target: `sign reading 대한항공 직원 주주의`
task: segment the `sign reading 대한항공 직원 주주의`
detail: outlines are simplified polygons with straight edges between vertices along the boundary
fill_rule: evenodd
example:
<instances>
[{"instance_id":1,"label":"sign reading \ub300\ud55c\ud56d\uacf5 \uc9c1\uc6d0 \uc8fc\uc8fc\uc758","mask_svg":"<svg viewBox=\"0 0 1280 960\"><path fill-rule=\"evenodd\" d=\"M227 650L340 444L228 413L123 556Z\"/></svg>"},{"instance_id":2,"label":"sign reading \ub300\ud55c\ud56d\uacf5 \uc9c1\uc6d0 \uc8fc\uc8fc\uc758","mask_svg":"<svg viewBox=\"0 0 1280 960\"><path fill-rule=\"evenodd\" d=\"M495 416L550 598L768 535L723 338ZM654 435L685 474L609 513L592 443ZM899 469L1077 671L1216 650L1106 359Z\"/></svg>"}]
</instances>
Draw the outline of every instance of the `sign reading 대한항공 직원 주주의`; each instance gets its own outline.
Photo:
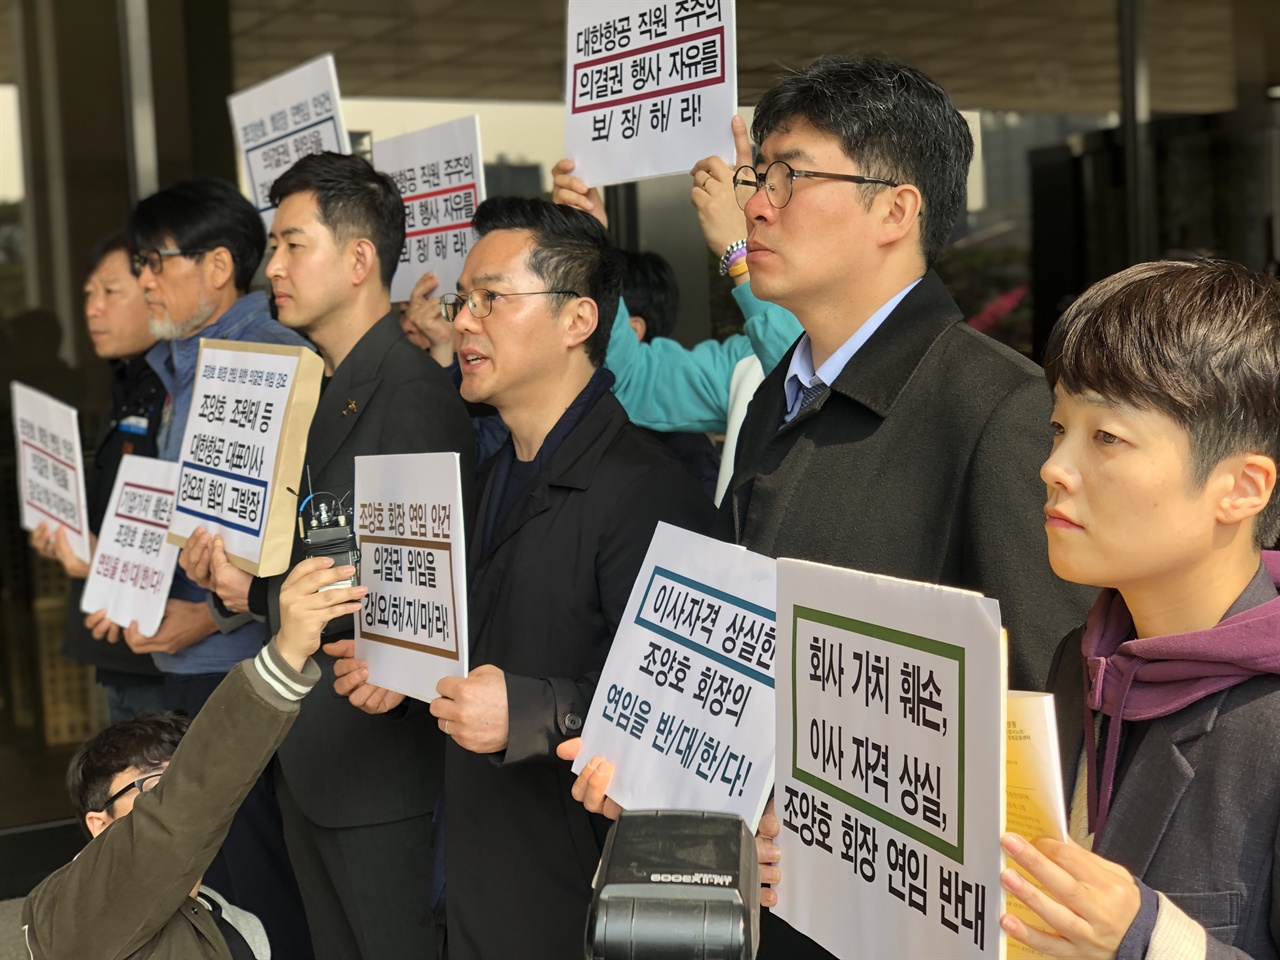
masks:
<instances>
[{"instance_id":1,"label":"sign reading \ub300\ud55c\ud56d\uacf5 \uc9c1\uc6d0 \uc8fc\uc8fc\uc758","mask_svg":"<svg viewBox=\"0 0 1280 960\"><path fill-rule=\"evenodd\" d=\"M160 627L177 563L178 547L167 540L167 530L172 518L180 467L177 463L129 454L122 458L98 539L97 547L81 598L80 609L88 615L104 609L110 621L124 628L136 621L140 634L152 637Z\"/></svg>"},{"instance_id":2,"label":"sign reading \ub300\ud55c\ud56d\uacf5 \uc9c1\uc6d0 \uc8fc\uc8fc\uc758","mask_svg":"<svg viewBox=\"0 0 1280 960\"><path fill-rule=\"evenodd\" d=\"M289 569L295 533L296 491L303 467L308 431L317 405L324 362L309 348L244 342L202 339L191 403L179 458L181 470L169 537L181 546L198 526L222 536L230 562L256 576L271 576Z\"/></svg>"},{"instance_id":3,"label":"sign reading \ub300\ud55c\ud56d\uacf5 \uc9c1\uc6d0 \uc8fc\uc8fc\uc758","mask_svg":"<svg viewBox=\"0 0 1280 960\"><path fill-rule=\"evenodd\" d=\"M799 561L778 560L777 773L774 804L783 828L778 839L783 864L776 914L838 956L848 958L899 956L946 958L998 957L1003 949L1000 833L1003 829L1005 738L1005 649L996 602L974 593Z\"/></svg>"},{"instance_id":4,"label":"sign reading \ub300\ud55c\ud56d\uacf5 \uc9c1\uc6d0 \uc8fc\uc8fc\uc758","mask_svg":"<svg viewBox=\"0 0 1280 960\"><path fill-rule=\"evenodd\" d=\"M453 292L475 237L471 224L476 209L486 197L478 115L474 115L374 143L373 160L375 168L393 178L404 202L406 238L391 288L392 302L408 301L416 281L427 271L433 271L439 280L438 293Z\"/></svg>"},{"instance_id":5,"label":"sign reading \ub300\ud55c\ud56d\uacf5 \uc9c1\uc6d0 \uc8fc\uc8fc\uc758","mask_svg":"<svg viewBox=\"0 0 1280 960\"><path fill-rule=\"evenodd\" d=\"M42 523L62 528L76 557L88 564L90 556L83 459L76 409L38 390L15 381L10 383L21 513L21 527L32 532Z\"/></svg>"},{"instance_id":6,"label":"sign reading \ub300\ud55c\ud56d\uacf5 \uc9c1\uc6d0 \uc8fc\uc8fc\uc758","mask_svg":"<svg viewBox=\"0 0 1280 960\"><path fill-rule=\"evenodd\" d=\"M268 193L274 181L302 157L319 152L350 153L350 145L341 110L336 69L332 54L325 54L227 97L233 130L248 186L249 196L269 229L274 215Z\"/></svg>"},{"instance_id":7,"label":"sign reading \ub300\ud55c\ud56d\uacf5 \uc9c1\uc6d0 \uc8fc\uc8fc\uc758","mask_svg":"<svg viewBox=\"0 0 1280 960\"><path fill-rule=\"evenodd\" d=\"M688 171L698 160L717 154L731 164L735 156L730 120L737 110L735 0L570 0L567 17L566 80L566 155L575 162L574 174L595 186Z\"/></svg>"},{"instance_id":8,"label":"sign reading \ub300\ud55c\ud56d\uacf5 \uc9c1\uc6d0 \uc8fc\uc8fc\uc758","mask_svg":"<svg viewBox=\"0 0 1280 960\"><path fill-rule=\"evenodd\" d=\"M360 556L360 584L369 588L356 617L356 654L368 663L369 683L426 701L436 698L435 686L442 677L468 675L468 629L465 554L460 456L454 452L356 457L355 462L355 533Z\"/></svg>"},{"instance_id":9,"label":"sign reading \ub300\ud55c\ud56d\uacf5 \uc9c1\uc6d0 \uc8fc\uc8fc\uc758","mask_svg":"<svg viewBox=\"0 0 1280 960\"><path fill-rule=\"evenodd\" d=\"M772 785L774 752L775 560L661 522L657 527L618 628L583 727L583 745L573 770L580 772L590 758L602 755L615 766L608 794L626 809L682 809L739 814L753 829L757 825Z\"/></svg>"}]
</instances>

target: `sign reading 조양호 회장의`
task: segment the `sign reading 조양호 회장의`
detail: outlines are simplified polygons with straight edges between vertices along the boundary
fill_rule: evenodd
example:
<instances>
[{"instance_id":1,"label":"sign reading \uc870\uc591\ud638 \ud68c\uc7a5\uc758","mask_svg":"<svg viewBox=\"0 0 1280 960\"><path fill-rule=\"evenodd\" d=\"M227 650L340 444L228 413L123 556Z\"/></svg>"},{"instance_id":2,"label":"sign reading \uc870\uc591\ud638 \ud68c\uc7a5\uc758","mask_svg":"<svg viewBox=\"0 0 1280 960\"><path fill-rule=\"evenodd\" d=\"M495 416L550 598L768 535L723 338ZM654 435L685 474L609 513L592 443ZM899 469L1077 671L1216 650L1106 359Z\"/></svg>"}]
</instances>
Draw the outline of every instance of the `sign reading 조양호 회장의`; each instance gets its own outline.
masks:
<instances>
[{"instance_id":1,"label":"sign reading \uc870\uc591\ud638 \ud68c\uc7a5\uc758","mask_svg":"<svg viewBox=\"0 0 1280 960\"><path fill-rule=\"evenodd\" d=\"M486 197L478 115L473 115L373 144L373 166L395 181L404 202L406 237L390 293L393 302L408 301L415 283L424 272L435 271L439 281L438 293L453 292L475 237L471 225L475 209Z\"/></svg>"},{"instance_id":2,"label":"sign reading \uc870\uc591\ud638 \ud68c\uc7a5\uc758","mask_svg":"<svg viewBox=\"0 0 1280 960\"><path fill-rule=\"evenodd\" d=\"M573 769L579 773L591 757L603 756L615 765L608 794L626 809L675 809L735 813L755 829L772 786L774 750L775 560L661 522L657 527L618 628L583 727L583 745Z\"/></svg>"},{"instance_id":3,"label":"sign reading \uc870\uc591\ud638 \ud68c\uc7a5\uc758","mask_svg":"<svg viewBox=\"0 0 1280 960\"><path fill-rule=\"evenodd\" d=\"M269 230L273 214L268 194L274 181L302 157L319 152L350 153L350 144L341 113L336 70L332 54L325 54L227 97L227 101L236 142L241 158L251 200L262 215Z\"/></svg>"},{"instance_id":4,"label":"sign reading \uc870\uc591\ud638 \ud68c\uc7a5\uc758","mask_svg":"<svg viewBox=\"0 0 1280 960\"><path fill-rule=\"evenodd\" d=\"M169 530L170 539L181 546L198 526L222 537L231 563L258 577L283 573L290 565L295 532L296 488L302 470L308 431L318 401L324 363L310 348L202 338L189 415L183 436L176 507Z\"/></svg>"},{"instance_id":5,"label":"sign reading \uc870\uc591\ud638 \ud68c\uc7a5\uc758","mask_svg":"<svg viewBox=\"0 0 1280 960\"><path fill-rule=\"evenodd\" d=\"M1003 956L1000 834L1005 810L1005 649L996 602L974 593L799 561L778 560L777 774L774 804L783 828L778 839L783 864L776 914L839 957L993 958Z\"/></svg>"},{"instance_id":6,"label":"sign reading \uc870\uc591\ud638 \ud68c\uc7a5\uc758","mask_svg":"<svg viewBox=\"0 0 1280 960\"><path fill-rule=\"evenodd\" d=\"M355 529L360 558L360 584L369 588L356 617L356 654L368 663L370 683L425 701L436 698L435 684L445 676L466 676L468 669L468 623L460 457L454 452L355 457Z\"/></svg>"},{"instance_id":7,"label":"sign reading \uc870\uc591\ud638 \ud68c\uc7a5\uc758","mask_svg":"<svg viewBox=\"0 0 1280 960\"><path fill-rule=\"evenodd\" d=\"M88 564L90 557L83 460L76 409L41 392L16 381L10 384L21 508L21 527L32 532L42 523L62 528L76 557Z\"/></svg>"},{"instance_id":8,"label":"sign reading \uc870\uc591\ud638 \ud68c\uc7a5\uc758","mask_svg":"<svg viewBox=\"0 0 1280 960\"><path fill-rule=\"evenodd\" d=\"M108 620L124 628L136 620L140 634L153 637L161 624L179 552L177 546L167 540L166 533L172 517L180 468L179 464L130 454L122 457L90 570L81 598L80 609L88 615L106 609Z\"/></svg>"},{"instance_id":9,"label":"sign reading \uc870\uc591\ud638 \ud68c\uc7a5\uc758","mask_svg":"<svg viewBox=\"0 0 1280 960\"><path fill-rule=\"evenodd\" d=\"M732 164L735 153L729 118L737 111L735 0L569 0L567 19L566 87L566 155L575 161L574 175L595 186L688 171L697 161L714 154Z\"/></svg>"}]
</instances>

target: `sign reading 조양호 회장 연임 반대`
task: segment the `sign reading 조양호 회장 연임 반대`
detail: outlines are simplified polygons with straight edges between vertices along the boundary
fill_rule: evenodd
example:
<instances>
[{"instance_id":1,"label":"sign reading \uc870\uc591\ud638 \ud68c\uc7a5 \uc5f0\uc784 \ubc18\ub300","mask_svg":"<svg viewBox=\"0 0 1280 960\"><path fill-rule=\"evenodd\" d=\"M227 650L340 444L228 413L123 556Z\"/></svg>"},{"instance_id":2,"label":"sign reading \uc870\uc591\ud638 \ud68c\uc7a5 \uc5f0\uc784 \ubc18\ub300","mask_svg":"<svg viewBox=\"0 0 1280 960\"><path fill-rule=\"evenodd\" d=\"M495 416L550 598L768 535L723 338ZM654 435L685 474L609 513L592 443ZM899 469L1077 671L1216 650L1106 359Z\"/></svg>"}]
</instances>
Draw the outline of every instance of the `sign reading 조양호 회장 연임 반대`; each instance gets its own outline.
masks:
<instances>
[{"instance_id":1,"label":"sign reading \uc870\uc591\ud638 \ud68c\uc7a5 \uc5f0\uc784 \ubc18\ub300","mask_svg":"<svg viewBox=\"0 0 1280 960\"><path fill-rule=\"evenodd\" d=\"M83 461L76 409L41 392L16 381L10 385L17 459L22 529L32 531L42 523L62 528L76 557L87 563L90 558Z\"/></svg>"},{"instance_id":2,"label":"sign reading \uc870\uc591\ud638 \ud68c\uc7a5 \uc5f0\uc784 \ubc18\ub300","mask_svg":"<svg viewBox=\"0 0 1280 960\"><path fill-rule=\"evenodd\" d=\"M174 514L169 531L170 539L181 546L198 526L222 537L230 562L256 576L271 576L287 570L291 559L296 525L296 485L302 472L308 431L317 405L324 362L307 347L202 339L191 403L179 458L181 470Z\"/></svg>"},{"instance_id":3,"label":"sign reading \uc870\uc591\ud638 \ud68c\uc7a5 \uc5f0\uc784 \ubc18\ub300","mask_svg":"<svg viewBox=\"0 0 1280 960\"><path fill-rule=\"evenodd\" d=\"M474 115L375 143L373 147L374 167L394 179L404 201L406 237L391 290L392 302L408 301L416 281L427 271L434 271L439 281L438 293L453 292L475 237L471 224L475 209L486 198L478 115Z\"/></svg>"},{"instance_id":4,"label":"sign reading \uc870\uc591\ud638 \ud68c\uc7a5 \uc5f0\uc784 \ubc18\ub300","mask_svg":"<svg viewBox=\"0 0 1280 960\"><path fill-rule=\"evenodd\" d=\"M661 522L657 527L618 628L583 727L583 745L573 770L579 773L591 757L604 756L615 766L608 794L626 809L674 809L737 813L753 828L757 825L772 784L774 748L775 560Z\"/></svg>"},{"instance_id":5,"label":"sign reading \uc870\uc591\ud638 \ud68c\uc7a5 \uc5f0\uc784 \ubc18\ub300","mask_svg":"<svg viewBox=\"0 0 1280 960\"><path fill-rule=\"evenodd\" d=\"M997 602L970 592L786 559L778 561L777 773L774 803L783 828L779 838L783 868L775 913L840 958L898 956L952 958L1003 956L1000 832L1003 828L1005 799L1005 650Z\"/></svg>"},{"instance_id":6,"label":"sign reading \uc870\uc591\ud638 \ud68c\uc7a5 \uc5f0\uc784 \ubc18\ub300","mask_svg":"<svg viewBox=\"0 0 1280 960\"><path fill-rule=\"evenodd\" d=\"M118 469L110 502L101 527L96 553L81 598L80 609L88 615L106 609L108 620L124 628L136 621L141 635L153 636L161 625L179 552L177 546L167 540L166 533L172 517L180 468L177 463L125 454Z\"/></svg>"},{"instance_id":7,"label":"sign reading \uc870\uc591\ud638 \ud68c\uc7a5 \uc5f0\uc784 \ubc18\ub300","mask_svg":"<svg viewBox=\"0 0 1280 960\"><path fill-rule=\"evenodd\" d=\"M227 97L234 134L248 185L249 197L262 216L268 231L274 214L268 193L274 181L302 157L321 152L350 153L350 146L341 111L336 70L332 54L325 54Z\"/></svg>"},{"instance_id":8,"label":"sign reading \uc870\uc591\ud638 \ud68c\uc7a5 \uc5f0\uc784 \ubc18\ub300","mask_svg":"<svg viewBox=\"0 0 1280 960\"><path fill-rule=\"evenodd\" d=\"M574 175L595 186L688 171L698 160L717 154L731 165L736 155L729 121L737 109L735 0L570 0L567 17L566 85L566 155L575 162Z\"/></svg>"},{"instance_id":9,"label":"sign reading \uc870\uc591\ud638 \ud68c\uc7a5 \uc5f0\uc784 \ubc18\ub300","mask_svg":"<svg viewBox=\"0 0 1280 960\"><path fill-rule=\"evenodd\" d=\"M356 457L355 462L355 529L360 558L360 584L369 588L356 617L356 654L368 663L370 683L425 701L436 698L435 685L445 676L466 676L468 669L468 624L460 456L454 452Z\"/></svg>"}]
</instances>

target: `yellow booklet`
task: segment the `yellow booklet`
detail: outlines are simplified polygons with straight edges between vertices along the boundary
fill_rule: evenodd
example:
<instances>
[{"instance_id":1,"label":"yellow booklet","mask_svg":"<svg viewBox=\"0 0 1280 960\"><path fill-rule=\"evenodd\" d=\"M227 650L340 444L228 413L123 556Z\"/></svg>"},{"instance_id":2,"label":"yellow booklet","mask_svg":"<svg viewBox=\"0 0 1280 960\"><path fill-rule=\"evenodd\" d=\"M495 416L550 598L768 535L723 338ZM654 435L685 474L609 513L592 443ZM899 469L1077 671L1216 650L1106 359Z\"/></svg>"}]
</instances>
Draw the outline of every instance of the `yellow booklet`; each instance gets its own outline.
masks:
<instances>
[{"instance_id":1,"label":"yellow booklet","mask_svg":"<svg viewBox=\"0 0 1280 960\"><path fill-rule=\"evenodd\" d=\"M1068 830L1053 695L1044 693L1008 691L1006 708L1006 831L1018 833L1029 840L1044 836L1066 842ZM1045 923L1015 898L1008 896L1006 910L1030 926L1045 930ZM1012 939L1007 939L1007 958L1044 957L1044 955Z\"/></svg>"}]
</instances>

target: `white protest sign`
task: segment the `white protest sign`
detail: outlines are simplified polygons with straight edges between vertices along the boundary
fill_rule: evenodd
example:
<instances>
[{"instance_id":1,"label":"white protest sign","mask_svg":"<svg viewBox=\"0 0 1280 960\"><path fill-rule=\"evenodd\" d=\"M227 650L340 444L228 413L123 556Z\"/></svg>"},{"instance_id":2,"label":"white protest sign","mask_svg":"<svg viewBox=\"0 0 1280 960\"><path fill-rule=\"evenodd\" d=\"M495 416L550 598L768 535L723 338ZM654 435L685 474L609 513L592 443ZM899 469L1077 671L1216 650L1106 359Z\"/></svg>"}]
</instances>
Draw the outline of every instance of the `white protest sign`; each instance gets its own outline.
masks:
<instances>
[{"instance_id":1,"label":"white protest sign","mask_svg":"<svg viewBox=\"0 0 1280 960\"><path fill-rule=\"evenodd\" d=\"M183 435L177 503L169 531L169 540L181 546L198 526L222 536L229 559L239 568L263 577L285 572L291 558L295 526L296 497L289 489L300 477L309 426L318 400L324 362L308 348L202 338L189 414Z\"/></svg>"},{"instance_id":2,"label":"white protest sign","mask_svg":"<svg viewBox=\"0 0 1280 960\"><path fill-rule=\"evenodd\" d=\"M93 564L81 598L81 611L90 614L105 608L108 620L124 628L136 621L143 636L153 636L161 625L180 550L167 540L166 532L172 517L180 468L177 463L126 454L120 463L107 512L103 520Z\"/></svg>"},{"instance_id":3,"label":"white protest sign","mask_svg":"<svg viewBox=\"0 0 1280 960\"><path fill-rule=\"evenodd\" d=\"M425 701L434 700L436 683L445 676L466 676L468 669L468 631L462 491L459 454L439 453L355 457L356 542L360 553L360 584L369 588L356 619L356 655L368 663L370 683Z\"/></svg>"},{"instance_id":4,"label":"white protest sign","mask_svg":"<svg viewBox=\"0 0 1280 960\"><path fill-rule=\"evenodd\" d=\"M16 446L22 529L33 532L41 523L52 524L65 530L68 542L77 558L88 563L90 558L84 472L77 413L74 408L42 392L15 381L11 383L11 400Z\"/></svg>"},{"instance_id":5,"label":"white protest sign","mask_svg":"<svg viewBox=\"0 0 1280 960\"><path fill-rule=\"evenodd\" d=\"M373 144L373 162L376 169L389 175L396 183L405 204L406 238L391 289L392 302L408 301L416 281L428 270L436 272L439 282L438 293L453 292L467 255L475 239L471 224L476 207L486 198L478 114L379 142Z\"/></svg>"},{"instance_id":6,"label":"white protest sign","mask_svg":"<svg viewBox=\"0 0 1280 960\"><path fill-rule=\"evenodd\" d=\"M736 155L729 121L737 110L735 0L570 0L567 17L566 87L566 155L575 161L575 175L595 186L688 171L698 160L717 154L731 165Z\"/></svg>"},{"instance_id":7,"label":"white protest sign","mask_svg":"<svg viewBox=\"0 0 1280 960\"><path fill-rule=\"evenodd\" d=\"M604 756L615 765L608 793L626 809L684 809L738 814L755 830L772 785L774 746L775 564L774 560L661 522L655 532L612 645L583 729L583 747L573 769L578 773L592 756Z\"/></svg>"},{"instance_id":8,"label":"white protest sign","mask_svg":"<svg viewBox=\"0 0 1280 960\"><path fill-rule=\"evenodd\" d=\"M249 190L249 195L269 230L273 213L268 193L274 181L302 157L324 151L350 154L350 144L341 113L336 69L332 54L325 54L226 98Z\"/></svg>"},{"instance_id":9,"label":"white protest sign","mask_svg":"<svg viewBox=\"0 0 1280 960\"><path fill-rule=\"evenodd\" d=\"M774 808L784 827L778 839L783 867L775 913L839 957L995 958L1004 956L1005 944L998 922L1004 906L999 876L1005 862L999 844L1005 808L1005 653L997 602L973 593L793 560L778 560L777 778Z\"/></svg>"}]
</instances>

